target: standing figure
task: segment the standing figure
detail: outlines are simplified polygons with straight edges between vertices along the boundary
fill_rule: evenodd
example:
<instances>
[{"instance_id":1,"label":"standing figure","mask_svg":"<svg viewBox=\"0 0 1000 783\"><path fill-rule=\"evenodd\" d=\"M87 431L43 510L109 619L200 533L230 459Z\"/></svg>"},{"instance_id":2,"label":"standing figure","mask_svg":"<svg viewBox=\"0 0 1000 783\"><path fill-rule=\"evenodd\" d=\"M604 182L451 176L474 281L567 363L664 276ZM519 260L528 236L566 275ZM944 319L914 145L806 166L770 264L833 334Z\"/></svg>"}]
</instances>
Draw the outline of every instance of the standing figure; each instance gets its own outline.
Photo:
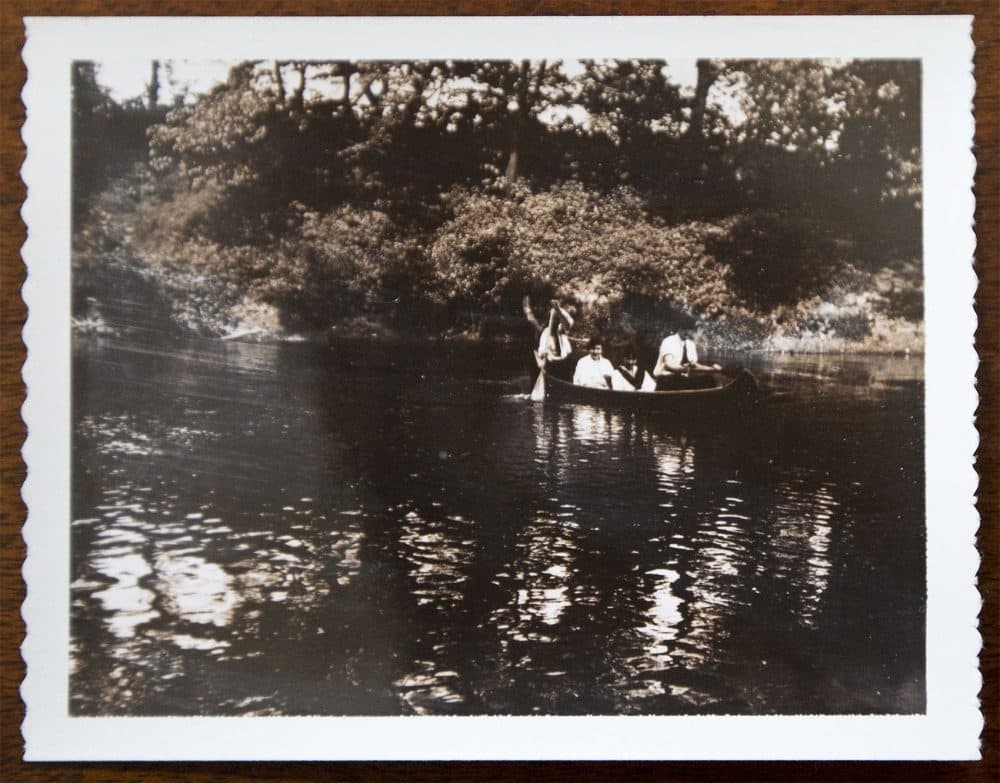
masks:
<instances>
[{"instance_id":1,"label":"standing figure","mask_svg":"<svg viewBox=\"0 0 1000 783\"><path fill-rule=\"evenodd\" d=\"M550 303L550 311L547 326L542 330L535 356L536 362L540 369L548 363L564 361L572 355L572 348L568 333L574 324L573 317L563 308L558 300L554 299ZM550 366L548 371L552 372L556 367Z\"/></svg>"}]
</instances>

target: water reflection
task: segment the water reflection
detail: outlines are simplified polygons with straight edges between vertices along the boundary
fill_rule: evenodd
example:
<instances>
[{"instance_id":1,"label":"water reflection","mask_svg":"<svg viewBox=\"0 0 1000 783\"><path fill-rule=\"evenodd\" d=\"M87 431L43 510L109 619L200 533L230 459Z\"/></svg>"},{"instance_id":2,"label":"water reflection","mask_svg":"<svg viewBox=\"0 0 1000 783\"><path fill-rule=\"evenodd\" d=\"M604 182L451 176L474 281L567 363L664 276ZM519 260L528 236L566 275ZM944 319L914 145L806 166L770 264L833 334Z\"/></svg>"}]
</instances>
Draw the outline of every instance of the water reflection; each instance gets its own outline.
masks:
<instances>
[{"instance_id":1,"label":"water reflection","mask_svg":"<svg viewBox=\"0 0 1000 783\"><path fill-rule=\"evenodd\" d=\"M78 714L401 714L903 712L922 709L922 440L919 380L903 366L772 363L760 373L779 382L771 415L742 432L722 421L715 428L687 429L682 423L579 405L532 405L500 395L503 387L476 376L495 363L437 359L442 376L412 381L366 348L358 349L367 394L357 394L357 366L325 361L313 348L217 347L156 353L94 347L78 356L72 530L73 713Z\"/></svg>"},{"instance_id":2,"label":"water reflection","mask_svg":"<svg viewBox=\"0 0 1000 783\"><path fill-rule=\"evenodd\" d=\"M397 678L393 683L403 703L413 714L432 714L436 712L451 712L466 701L459 674L449 668L456 662L456 639L441 626L441 620L460 612L466 594L473 557L474 532L470 521L458 515L442 518L423 516L414 509L405 513L398 543L398 550L407 563L407 572L411 582L409 592L415 600L418 611L429 611L439 619L427 624L415 639L416 668Z\"/></svg>"},{"instance_id":3,"label":"water reflection","mask_svg":"<svg viewBox=\"0 0 1000 783\"><path fill-rule=\"evenodd\" d=\"M561 622L566 610L576 598L586 603L586 594L574 595L571 589L574 561L580 535L573 521L539 517L532 523L527 525L518 533L515 546L515 556L497 576L497 582L507 589L509 597L505 605L496 609L490 621L507 639L518 641L550 642L557 638L552 628Z\"/></svg>"},{"instance_id":4,"label":"water reflection","mask_svg":"<svg viewBox=\"0 0 1000 783\"><path fill-rule=\"evenodd\" d=\"M408 511L405 516L400 538L401 552L410 564L409 574L413 582L412 593L416 598L418 605L431 604L444 612L458 604L464 599L464 586L467 581L466 570L471 561L472 531L467 529L470 525L464 518L456 516L443 520L426 519L415 511Z\"/></svg>"},{"instance_id":5,"label":"water reflection","mask_svg":"<svg viewBox=\"0 0 1000 783\"><path fill-rule=\"evenodd\" d=\"M127 549L118 549L94 558L93 567L99 573L114 580L113 584L106 589L93 592L92 597L100 601L106 615L106 621L110 631L118 638L125 639L134 637L137 627L159 616L159 612L153 609L155 594L150 590L139 586L139 580L151 573L150 565L141 555L129 553Z\"/></svg>"},{"instance_id":6,"label":"water reflection","mask_svg":"<svg viewBox=\"0 0 1000 783\"><path fill-rule=\"evenodd\" d=\"M164 609L184 622L224 627L232 623L234 611L241 601L234 590L233 578L217 564L207 562L203 557L188 555L180 556L165 552L158 555L155 561L158 591Z\"/></svg>"},{"instance_id":7,"label":"water reflection","mask_svg":"<svg viewBox=\"0 0 1000 783\"><path fill-rule=\"evenodd\" d=\"M602 581L618 581L614 594L622 617L629 617L623 678L615 686L622 700L641 710L656 699L679 710L732 703L721 686L735 651L727 651L746 618L760 613L770 603L785 605L803 628L815 628L825 601L832 564L828 552L838 531L850 524L836 518L839 489L831 479L814 482L815 470L799 469L810 481L747 481L752 472L770 469L759 461L755 438L722 440L712 433L679 431L671 423L579 406L532 414L535 451L547 477L545 507L518 535L520 559L507 564L514 599L491 615L491 623L507 641L542 643L565 642L566 632L559 627L580 594L590 593L593 605L608 611L608 599L579 562L604 547L609 508L628 498L627 512L618 511L607 535L614 536L614 557L601 561ZM546 658L536 647L506 652L511 664L528 671Z\"/></svg>"},{"instance_id":8,"label":"water reflection","mask_svg":"<svg viewBox=\"0 0 1000 783\"><path fill-rule=\"evenodd\" d=\"M685 599L673 593L673 585L679 580L679 573L669 569L655 569L645 573L656 578L651 587L651 598L647 613L648 623L639 628L640 632L649 638L649 645L646 650L649 657L657 660L656 664L661 667L667 665L667 661L662 659L669 657L672 642L676 639L679 632L679 625L683 619L681 609Z\"/></svg>"},{"instance_id":9,"label":"water reflection","mask_svg":"<svg viewBox=\"0 0 1000 783\"><path fill-rule=\"evenodd\" d=\"M651 438L653 453L655 458L657 482L659 492L666 496L661 504L665 508L672 508L675 499L690 487L694 474L694 448L686 435L661 434Z\"/></svg>"},{"instance_id":10,"label":"water reflection","mask_svg":"<svg viewBox=\"0 0 1000 783\"><path fill-rule=\"evenodd\" d=\"M762 554L758 551L751 552L747 517L732 512L737 503L726 498L739 494L738 485L733 478L724 478L713 489L711 507L699 516L698 523L688 539L671 541L671 549L675 550L691 583L689 587L691 620L682 655L691 663L703 662L718 649L720 640L728 635L727 623L754 595L746 590L752 568Z\"/></svg>"},{"instance_id":11,"label":"water reflection","mask_svg":"<svg viewBox=\"0 0 1000 783\"><path fill-rule=\"evenodd\" d=\"M620 439L625 427L622 415L606 410L586 405L574 405L569 407L570 430L571 436L576 443L590 445L607 443L613 439Z\"/></svg>"},{"instance_id":12,"label":"water reflection","mask_svg":"<svg viewBox=\"0 0 1000 783\"><path fill-rule=\"evenodd\" d=\"M271 487L275 453L286 449L272 434L289 430L288 422L255 416L253 427L237 426L240 437L260 437L270 449L234 448L217 426L218 408L190 404L167 389L151 415L142 418L109 410L81 417L77 432L83 450L78 453L75 488L73 612L76 646L74 707L122 703L110 700L113 691L139 714L175 712L178 702L165 696L211 661L239 667L265 656L261 646L277 632L285 639L321 638L325 631L316 613L333 589L344 590L361 571L364 541L357 496L348 484L327 480L318 498L297 489L295 480ZM254 676L230 693L214 695L212 687L195 688L180 711L197 713L205 709L250 709L261 714L281 712L280 701L239 691L256 687ZM302 439L288 449L287 465L325 470L332 461L316 458L321 452ZM232 474L232 455L251 450L237 475ZM303 445L311 452L301 460L289 458ZM181 375L182 384L197 386L194 374ZM80 488L93 487L89 501L81 502ZM97 657L86 652L96 647L107 652ZM312 476L304 483L315 488Z\"/></svg>"},{"instance_id":13,"label":"water reflection","mask_svg":"<svg viewBox=\"0 0 1000 783\"><path fill-rule=\"evenodd\" d=\"M776 559L775 570L781 580L788 582L788 589L800 602L798 618L808 627L815 627L818 613L823 609L823 598L827 591L832 565L829 554L833 532L832 524L839 504L833 497L837 487L829 480L811 489L800 476L795 482L779 485L773 513L775 534L773 550Z\"/></svg>"}]
</instances>

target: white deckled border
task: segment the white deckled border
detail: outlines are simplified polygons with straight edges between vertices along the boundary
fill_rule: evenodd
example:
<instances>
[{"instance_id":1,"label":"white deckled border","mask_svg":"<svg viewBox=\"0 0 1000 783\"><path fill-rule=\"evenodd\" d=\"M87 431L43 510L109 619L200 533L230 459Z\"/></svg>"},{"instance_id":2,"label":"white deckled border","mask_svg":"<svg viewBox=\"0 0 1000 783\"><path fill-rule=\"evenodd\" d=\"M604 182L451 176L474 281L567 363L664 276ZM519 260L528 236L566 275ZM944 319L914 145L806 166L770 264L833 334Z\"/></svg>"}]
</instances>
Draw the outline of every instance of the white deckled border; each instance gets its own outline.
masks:
<instances>
[{"instance_id":1,"label":"white deckled border","mask_svg":"<svg viewBox=\"0 0 1000 783\"><path fill-rule=\"evenodd\" d=\"M270 19L32 18L27 20L24 140L29 151L21 173L29 192L22 213L29 230L23 253L29 272L22 292L30 313L24 329L27 439L23 452L28 471L22 494L29 511L23 532L28 552L23 571L28 590L22 611L28 630L22 649L28 672L20 690L28 709L23 726L27 760L314 759L968 759L979 758L979 652L975 491L975 314L973 152L971 17L393 18ZM75 59L153 59L330 58L351 59L577 57L808 57L922 58L923 66L926 363L927 635L927 714L922 716L621 717L75 718L68 715L70 456L70 63Z\"/></svg>"}]
</instances>

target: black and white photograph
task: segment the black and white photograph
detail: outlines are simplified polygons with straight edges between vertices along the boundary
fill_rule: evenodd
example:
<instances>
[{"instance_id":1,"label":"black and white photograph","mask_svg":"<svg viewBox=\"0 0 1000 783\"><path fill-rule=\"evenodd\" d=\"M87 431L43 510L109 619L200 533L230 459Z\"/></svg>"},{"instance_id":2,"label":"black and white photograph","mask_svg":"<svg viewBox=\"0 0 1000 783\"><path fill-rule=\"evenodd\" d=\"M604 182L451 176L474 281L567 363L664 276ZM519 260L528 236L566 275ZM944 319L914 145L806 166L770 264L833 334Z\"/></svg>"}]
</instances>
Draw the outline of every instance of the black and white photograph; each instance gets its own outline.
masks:
<instances>
[{"instance_id":1,"label":"black and white photograph","mask_svg":"<svg viewBox=\"0 0 1000 783\"><path fill-rule=\"evenodd\" d=\"M927 716L929 712L928 459L925 67L919 57L697 56L664 41L661 57L517 56L346 57L331 45L328 56L232 57L72 57L69 61L69 278L68 543L66 709L67 718L675 716ZM969 267L960 242L948 264Z\"/></svg>"}]
</instances>

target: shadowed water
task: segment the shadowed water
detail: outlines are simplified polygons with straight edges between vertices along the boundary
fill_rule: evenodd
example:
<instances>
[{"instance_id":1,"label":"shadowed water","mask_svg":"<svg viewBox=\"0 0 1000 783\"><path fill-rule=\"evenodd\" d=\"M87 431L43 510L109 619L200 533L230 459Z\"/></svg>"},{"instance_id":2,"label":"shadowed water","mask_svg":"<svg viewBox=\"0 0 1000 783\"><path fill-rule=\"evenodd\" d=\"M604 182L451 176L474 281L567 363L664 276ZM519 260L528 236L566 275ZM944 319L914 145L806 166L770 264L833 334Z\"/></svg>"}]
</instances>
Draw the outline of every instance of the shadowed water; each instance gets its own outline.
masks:
<instances>
[{"instance_id":1,"label":"shadowed water","mask_svg":"<svg viewBox=\"0 0 1000 783\"><path fill-rule=\"evenodd\" d=\"M80 715L674 713L910 713L924 711L923 361L890 357L766 358L751 363L769 392L758 417L691 427L668 418L526 402L525 351L496 346L262 345L191 341L144 347L87 337L75 345L72 555L72 713Z\"/></svg>"}]
</instances>

